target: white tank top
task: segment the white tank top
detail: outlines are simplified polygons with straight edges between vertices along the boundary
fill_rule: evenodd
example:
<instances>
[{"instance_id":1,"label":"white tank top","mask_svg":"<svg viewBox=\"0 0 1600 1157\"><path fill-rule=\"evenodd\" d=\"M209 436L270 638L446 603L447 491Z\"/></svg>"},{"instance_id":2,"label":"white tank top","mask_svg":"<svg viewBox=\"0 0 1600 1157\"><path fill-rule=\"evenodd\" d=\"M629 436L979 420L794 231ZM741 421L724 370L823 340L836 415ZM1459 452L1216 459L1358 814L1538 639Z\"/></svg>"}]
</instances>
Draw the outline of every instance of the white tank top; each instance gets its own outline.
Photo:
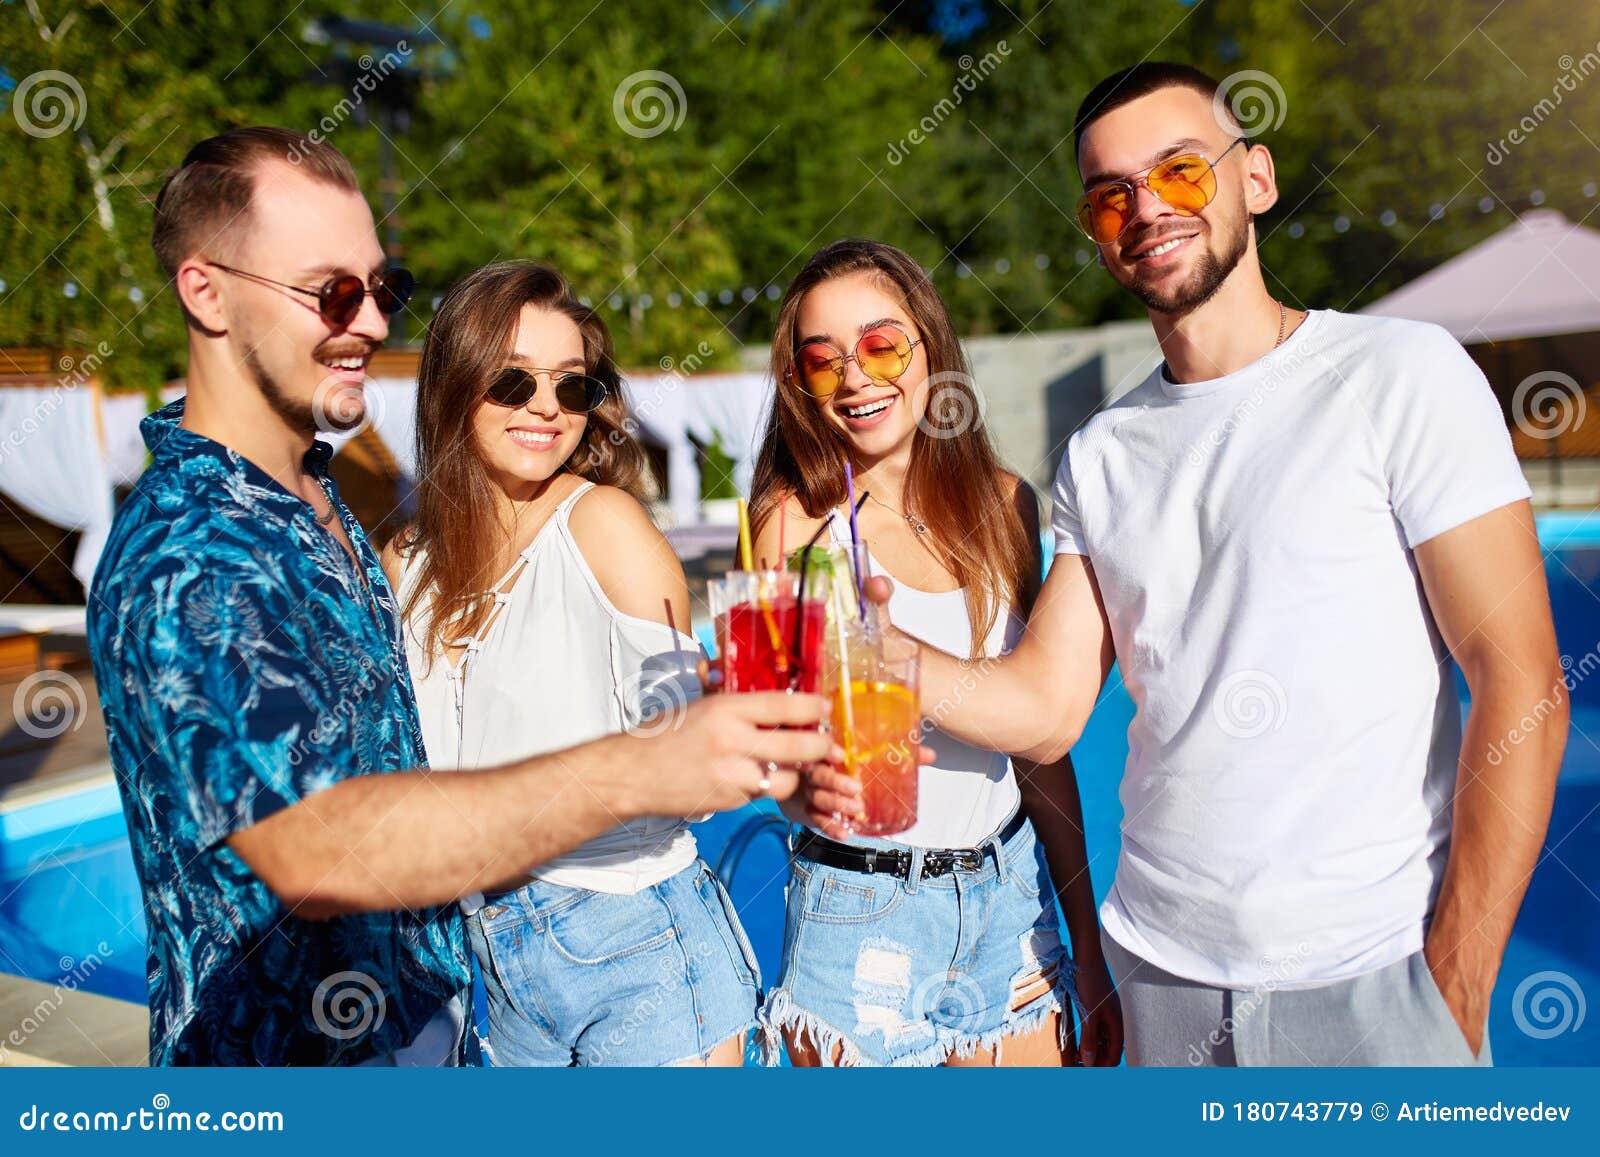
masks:
<instances>
[{"instance_id":1,"label":"white tank top","mask_svg":"<svg viewBox=\"0 0 1600 1157\"><path fill-rule=\"evenodd\" d=\"M879 847L885 843L928 848L970 848L999 830L1021 803L1010 756L969 745L929 725L924 702L923 743L935 751L936 761L919 769L917 821L909 830L884 840L853 838L847 842ZM1003 603L982 649L975 654L964 591L930 592L915 589L896 579L888 608L891 621L896 628L956 657L997 657L1017 645L1026 624ZM830 537L837 544L849 543L849 509L841 507L831 524ZM894 578L869 553L870 572Z\"/></svg>"},{"instance_id":2,"label":"white tank top","mask_svg":"<svg viewBox=\"0 0 1600 1157\"><path fill-rule=\"evenodd\" d=\"M586 482L561 503L495 588L498 607L477 636L456 643L467 647L453 666L448 656L435 655L430 666L424 646L429 616L426 596L405 624L406 646L430 765L440 769L492 767L621 732L659 709L676 710L701 693L697 667L702 653L696 640L663 624L622 613L608 599L569 530L570 510L594 484ZM668 878L694 862L698 850L685 820L648 816L627 822L534 870L534 876L557 884L613 893L633 893ZM421 549L404 558L400 587L402 605L420 573ZM470 913L482 902L475 896L463 902Z\"/></svg>"}]
</instances>

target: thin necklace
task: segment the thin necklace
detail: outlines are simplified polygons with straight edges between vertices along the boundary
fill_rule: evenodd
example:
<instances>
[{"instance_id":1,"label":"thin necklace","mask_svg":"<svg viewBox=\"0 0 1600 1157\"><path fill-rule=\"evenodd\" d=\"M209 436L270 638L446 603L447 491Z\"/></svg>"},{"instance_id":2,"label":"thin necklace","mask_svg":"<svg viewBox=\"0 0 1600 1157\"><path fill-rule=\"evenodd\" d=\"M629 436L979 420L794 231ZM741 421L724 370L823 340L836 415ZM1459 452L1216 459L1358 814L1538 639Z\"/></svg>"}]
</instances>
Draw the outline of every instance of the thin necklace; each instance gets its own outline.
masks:
<instances>
[{"instance_id":1,"label":"thin necklace","mask_svg":"<svg viewBox=\"0 0 1600 1157\"><path fill-rule=\"evenodd\" d=\"M1275 350L1282 345L1286 337L1286 308L1280 300L1278 303L1280 311L1280 326L1274 348Z\"/></svg>"},{"instance_id":2,"label":"thin necklace","mask_svg":"<svg viewBox=\"0 0 1600 1157\"><path fill-rule=\"evenodd\" d=\"M905 520L917 536L926 535L929 529L925 522L909 511L900 511L884 502L869 491L868 496L874 502Z\"/></svg>"}]
</instances>

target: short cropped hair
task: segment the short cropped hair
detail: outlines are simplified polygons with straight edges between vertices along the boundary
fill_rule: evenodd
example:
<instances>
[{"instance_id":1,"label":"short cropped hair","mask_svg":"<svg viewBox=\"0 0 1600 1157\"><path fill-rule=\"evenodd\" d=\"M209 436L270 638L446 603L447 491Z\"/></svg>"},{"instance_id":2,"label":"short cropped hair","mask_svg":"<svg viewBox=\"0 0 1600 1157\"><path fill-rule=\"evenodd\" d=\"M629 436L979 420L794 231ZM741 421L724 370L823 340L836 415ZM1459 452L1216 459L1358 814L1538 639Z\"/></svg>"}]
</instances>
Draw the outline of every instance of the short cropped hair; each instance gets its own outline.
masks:
<instances>
[{"instance_id":1,"label":"short cropped hair","mask_svg":"<svg viewBox=\"0 0 1600 1157\"><path fill-rule=\"evenodd\" d=\"M179 167L169 175L155 201L152 247L169 278L174 277L181 263L205 247L227 253L230 240L248 225L256 171L264 164L276 160L293 165L312 179L359 193L358 176L347 158L335 147L283 128L260 126L235 129L202 141L191 148Z\"/></svg>"},{"instance_id":2,"label":"short cropped hair","mask_svg":"<svg viewBox=\"0 0 1600 1157\"><path fill-rule=\"evenodd\" d=\"M1074 151L1076 156L1084 133L1100 117L1151 93L1172 87L1187 88L1197 92L1209 100L1214 100L1220 87L1219 82L1200 69L1181 63L1161 61L1146 61L1113 73L1096 84L1079 105L1074 120Z\"/></svg>"}]
</instances>

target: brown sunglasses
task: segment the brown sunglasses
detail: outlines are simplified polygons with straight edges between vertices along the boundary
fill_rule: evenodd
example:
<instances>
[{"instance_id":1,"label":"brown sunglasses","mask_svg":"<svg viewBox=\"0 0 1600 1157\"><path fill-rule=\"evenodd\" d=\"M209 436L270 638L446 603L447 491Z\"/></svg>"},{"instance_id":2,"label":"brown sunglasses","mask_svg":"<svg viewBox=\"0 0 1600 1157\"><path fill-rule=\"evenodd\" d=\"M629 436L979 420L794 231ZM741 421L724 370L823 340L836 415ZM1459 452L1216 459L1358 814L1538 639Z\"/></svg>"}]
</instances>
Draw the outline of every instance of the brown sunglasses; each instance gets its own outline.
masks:
<instances>
[{"instance_id":1,"label":"brown sunglasses","mask_svg":"<svg viewBox=\"0 0 1600 1157\"><path fill-rule=\"evenodd\" d=\"M207 260L208 265L241 277L315 298L318 304L318 311L324 320L337 328L347 327L356 318L369 292L382 313L390 317L405 307L415 289L415 278L407 269L392 266L378 275L376 284L370 287L361 277L351 274L331 278L315 291Z\"/></svg>"}]
</instances>

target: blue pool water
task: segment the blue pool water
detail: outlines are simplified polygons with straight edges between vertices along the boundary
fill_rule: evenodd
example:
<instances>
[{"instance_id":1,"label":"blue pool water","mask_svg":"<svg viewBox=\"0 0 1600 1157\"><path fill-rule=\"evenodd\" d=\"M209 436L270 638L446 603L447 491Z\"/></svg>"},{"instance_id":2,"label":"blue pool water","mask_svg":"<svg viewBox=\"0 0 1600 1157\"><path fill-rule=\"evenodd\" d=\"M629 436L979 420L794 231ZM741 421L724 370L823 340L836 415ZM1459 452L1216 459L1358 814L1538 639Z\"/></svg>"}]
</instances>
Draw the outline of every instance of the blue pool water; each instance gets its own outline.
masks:
<instances>
[{"instance_id":1,"label":"blue pool water","mask_svg":"<svg viewBox=\"0 0 1600 1157\"><path fill-rule=\"evenodd\" d=\"M1539 526L1562 653L1574 663L1573 724L1546 845L1506 955L1490 1018L1496 1062L1503 1065L1600 1064L1600 1009L1587 1010L1589 998L1600 1000L1600 674L1577 680L1600 653L1600 514L1541 516ZM108 786L0 815L0 970L53 982L75 968L87 974L82 987L107 995L142 1001L144 992L144 926L123 820L114 790ZM716 865L737 832L745 837L721 865L767 978L775 975L781 945L786 857L779 824L768 822L777 810L764 803L696 825L704 857ZM1121 813L1117 793L1133 706L1115 672L1074 755L1082 794L1092 875L1099 895L1106 893L1116 863ZM1583 1021L1555 1035L1543 1035L1554 1005L1529 996L1559 990L1584 1007ZM1517 990L1528 986L1518 1009Z\"/></svg>"}]
</instances>

